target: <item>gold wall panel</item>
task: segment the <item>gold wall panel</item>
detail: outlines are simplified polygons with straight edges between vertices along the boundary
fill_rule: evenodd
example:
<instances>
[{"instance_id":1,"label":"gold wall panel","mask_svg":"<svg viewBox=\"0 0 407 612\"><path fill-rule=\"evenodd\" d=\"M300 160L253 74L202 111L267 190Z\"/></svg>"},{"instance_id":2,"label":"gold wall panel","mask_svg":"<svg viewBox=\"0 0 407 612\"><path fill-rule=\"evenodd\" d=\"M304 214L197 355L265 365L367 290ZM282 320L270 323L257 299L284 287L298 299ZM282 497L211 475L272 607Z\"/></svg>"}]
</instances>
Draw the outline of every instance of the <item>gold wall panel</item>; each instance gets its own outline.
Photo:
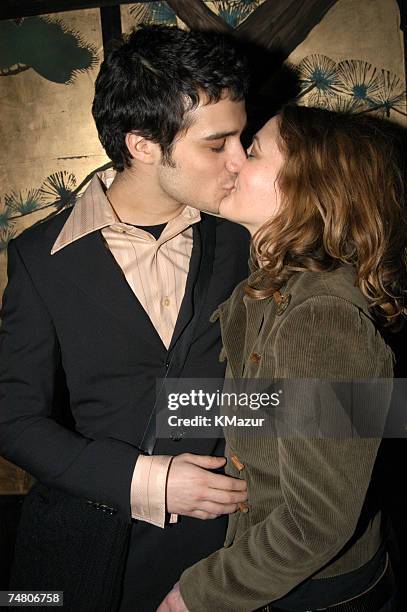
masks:
<instances>
[{"instance_id":1,"label":"gold wall panel","mask_svg":"<svg viewBox=\"0 0 407 612\"><path fill-rule=\"evenodd\" d=\"M6 254L4 248L9 233L16 235L29 226L57 210L51 203L60 198L62 204L90 172L108 161L100 144L91 114L94 84L100 62L103 56L99 9L94 9L42 16L31 21L7 22L15 33L15 40L9 40L10 54L0 47L0 153L0 296L6 284ZM24 493L30 481L26 473L0 458L0 494ZM33 67L26 68L20 60L25 58L34 57ZM30 31L33 35L32 47L26 42ZM0 22L0 35L6 31L5 22ZM84 65L85 69L70 71L70 67ZM61 56L51 48L52 41L60 50ZM34 36L38 30L38 40Z\"/></svg>"}]
</instances>

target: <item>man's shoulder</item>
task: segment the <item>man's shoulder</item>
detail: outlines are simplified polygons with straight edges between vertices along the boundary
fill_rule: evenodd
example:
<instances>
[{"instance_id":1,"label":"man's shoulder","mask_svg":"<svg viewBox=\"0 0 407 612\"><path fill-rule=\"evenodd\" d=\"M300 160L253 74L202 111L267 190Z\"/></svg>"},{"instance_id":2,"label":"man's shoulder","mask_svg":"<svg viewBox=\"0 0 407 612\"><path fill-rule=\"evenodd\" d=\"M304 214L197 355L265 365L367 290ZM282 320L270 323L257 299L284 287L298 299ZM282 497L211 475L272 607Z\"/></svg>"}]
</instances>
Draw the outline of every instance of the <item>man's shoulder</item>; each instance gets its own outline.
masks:
<instances>
[{"instance_id":1,"label":"man's shoulder","mask_svg":"<svg viewBox=\"0 0 407 612\"><path fill-rule=\"evenodd\" d=\"M249 232L242 226L235 223L219 217L211 217L215 219L216 235L217 244L224 245L234 251L242 253L247 260L249 254L250 236Z\"/></svg>"},{"instance_id":2,"label":"man's shoulder","mask_svg":"<svg viewBox=\"0 0 407 612\"><path fill-rule=\"evenodd\" d=\"M224 232L228 234L231 232L235 235L240 235L245 237L249 242L250 238L250 233L242 226L236 223L220 217L214 216L212 217L216 220L215 222L218 232Z\"/></svg>"},{"instance_id":3,"label":"man's shoulder","mask_svg":"<svg viewBox=\"0 0 407 612\"><path fill-rule=\"evenodd\" d=\"M40 252L44 251L49 254L54 243L72 211L72 207L63 210L50 218L45 219L26 229L18 236L13 241L14 245L20 250L26 253L33 252Z\"/></svg>"}]
</instances>

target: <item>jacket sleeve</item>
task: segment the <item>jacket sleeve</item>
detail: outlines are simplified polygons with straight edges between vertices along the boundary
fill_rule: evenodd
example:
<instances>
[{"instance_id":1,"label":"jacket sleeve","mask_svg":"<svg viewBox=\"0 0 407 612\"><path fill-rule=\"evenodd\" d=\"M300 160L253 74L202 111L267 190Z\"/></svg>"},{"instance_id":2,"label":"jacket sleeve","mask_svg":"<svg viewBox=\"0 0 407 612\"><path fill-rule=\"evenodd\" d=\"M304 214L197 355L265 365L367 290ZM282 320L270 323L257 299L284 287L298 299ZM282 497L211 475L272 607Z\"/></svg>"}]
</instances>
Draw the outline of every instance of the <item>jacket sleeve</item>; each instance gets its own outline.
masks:
<instances>
[{"instance_id":1,"label":"jacket sleeve","mask_svg":"<svg viewBox=\"0 0 407 612\"><path fill-rule=\"evenodd\" d=\"M263 521L251 526L236 539L231 546L220 550L185 571L180 579L180 590L190 612L203 612L207 609L240 612L254 610L282 597L329 562L343 547L353 534L360 516L380 442L379 438L316 438L298 437L278 438L279 481L284 502L277 506ZM356 306L341 299L327 296L309 299L292 310L281 324L275 340L274 353L276 364L276 378L313 379L363 378L390 375L391 357L371 322ZM256 436L252 436L252 453L256 452ZM302 409L301 398L297 398L298 406L294 405L294 411ZM386 394L386 412L391 398ZM267 458L264 458L265 474L267 469Z\"/></svg>"},{"instance_id":2,"label":"jacket sleeve","mask_svg":"<svg viewBox=\"0 0 407 612\"><path fill-rule=\"evenodd\" d=\"M73 495L103 503L116 508L126 520L130 520L130 488L134 467L139 453L134 447L117 439L109 438L97 440L88 439L63 427L52 418L55 374L62 357L57 335L49 312L33 284L15 241L11 241L8 251L8 284L4 293L2 311L2 326L0 332L0 454L27 471L47 486L55 486Z\"/></svg>"}]
</instances>

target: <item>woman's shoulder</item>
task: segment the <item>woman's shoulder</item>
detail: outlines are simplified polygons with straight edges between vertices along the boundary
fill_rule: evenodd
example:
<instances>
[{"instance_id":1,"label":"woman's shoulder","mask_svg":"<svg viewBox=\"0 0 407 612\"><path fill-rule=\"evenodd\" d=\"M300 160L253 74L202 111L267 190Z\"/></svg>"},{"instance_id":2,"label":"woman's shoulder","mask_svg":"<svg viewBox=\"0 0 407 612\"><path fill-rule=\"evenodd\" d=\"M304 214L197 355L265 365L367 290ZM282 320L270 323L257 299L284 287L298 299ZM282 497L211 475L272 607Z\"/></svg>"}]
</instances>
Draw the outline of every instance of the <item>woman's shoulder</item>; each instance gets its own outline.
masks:
<instances>
[{"instance_id":1,"label":"woman's shoulder","mask_svg":"<svg viewBox=\"0 0 407 612\"><path fill-rule=\"evenodd\" d=\"M356 283L356 273L354 267L347 265L342 265L335 270L318 272L310 271L298 272L291 277L285 286L280 290L281 294L287 298L285 302L288 306L286 316L297 306L307 302L314 303L325 302L327 298L332 298L339 308L345 308L351 305L356 309L363 312L366 316L373 319L368 302ZM249 279L245 279L237 285L228 299L221 303L212 315L211 320L216 320L222 314L226 319L229 313L245 312L245 289ZM270 307L273 300L266 300Z\"/></svg>"},{"instance_id":2,"label":"woman's shoulder","mask_svg":"<svg viewBox=\"0 0 407 612\"><path fill-rule=\"evenodd\" d=\"M356 284L356 272L349 266L343 266L331 272L301 272L290 279L284 291L290 294L289 305L276 323L276 338L274 350L283 364L283 374L306 378L312 375L329 378L344 377L393 377L393 354L380 333L366 298Z\"/></svg>"},{"instance_id":3,"label":"woman's shoulder","mask_svg":"<svg viewBox=\"0 0 407 612\"><path fill-rule=\"evenodd\" d=\"M370 318L373 318L367 300L359 288L356 283L356 271L352 266L346 265L342 265L335 270L319 272L307 271L295 274L288 282L283 292L290 295L290 310L303 303L309 300L313 302L326 301L326 298L334 298L339 308L342 301L344 309L351 305L361 311Z\"/></svg>"}]
</instances>

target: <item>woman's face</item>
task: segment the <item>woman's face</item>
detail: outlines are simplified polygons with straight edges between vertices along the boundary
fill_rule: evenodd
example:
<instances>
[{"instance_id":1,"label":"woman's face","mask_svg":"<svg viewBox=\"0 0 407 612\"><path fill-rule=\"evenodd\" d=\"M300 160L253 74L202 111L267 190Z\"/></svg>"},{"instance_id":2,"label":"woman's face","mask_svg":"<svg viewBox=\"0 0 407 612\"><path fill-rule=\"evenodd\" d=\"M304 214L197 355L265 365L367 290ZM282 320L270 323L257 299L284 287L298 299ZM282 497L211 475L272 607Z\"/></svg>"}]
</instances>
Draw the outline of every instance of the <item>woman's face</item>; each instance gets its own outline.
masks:
<instances>
[{"instance_id":1,"label":"woman's face","mask_svg":"<svg viewBox=\"0 0 407 612\"><path fill-rule=\"evenodd\" d=\"M248 150L248 156L237 176L234 189L221 201L219 212L221 216L245 226L253 235L264 223L276 214L281 200L281 194L277 180L279 172L284 162L284 158L278 146L279 136L278 117L272 117L255 136L252 144Z\"/></svg>"}]
</instances>

